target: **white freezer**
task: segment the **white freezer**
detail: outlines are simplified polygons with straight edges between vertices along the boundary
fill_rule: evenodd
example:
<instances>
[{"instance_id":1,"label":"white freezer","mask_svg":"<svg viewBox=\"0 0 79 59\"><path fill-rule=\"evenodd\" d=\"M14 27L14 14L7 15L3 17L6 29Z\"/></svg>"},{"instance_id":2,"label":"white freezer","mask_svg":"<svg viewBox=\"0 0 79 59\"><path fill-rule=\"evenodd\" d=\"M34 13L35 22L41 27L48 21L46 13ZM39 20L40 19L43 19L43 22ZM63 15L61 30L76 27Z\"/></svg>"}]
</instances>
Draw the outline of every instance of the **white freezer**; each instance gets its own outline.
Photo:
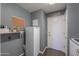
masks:
<instances>
[{"instance_id":1,"label":"white freezer","mask_svg":"<svg viewBox=\"0 0 79 59\"><path fill-rule=\"evenodd\" d=\"M37 56L39 54L40 48L40 28L38 27L27 27L26 30L26 56Z\"/></svg>"}]
</instances>

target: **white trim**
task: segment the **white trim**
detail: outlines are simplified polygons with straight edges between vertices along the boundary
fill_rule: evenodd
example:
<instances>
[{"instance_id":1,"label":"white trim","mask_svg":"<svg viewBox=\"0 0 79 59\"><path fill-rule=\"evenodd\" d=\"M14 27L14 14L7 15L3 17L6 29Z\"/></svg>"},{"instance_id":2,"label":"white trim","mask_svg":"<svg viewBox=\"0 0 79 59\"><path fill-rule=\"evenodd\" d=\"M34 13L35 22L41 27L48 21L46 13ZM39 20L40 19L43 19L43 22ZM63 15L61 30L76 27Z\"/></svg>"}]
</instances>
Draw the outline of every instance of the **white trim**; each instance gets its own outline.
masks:
<instances>
[{"instance_id":1,"label":"white trim","mask_svg":"<svg viewBox=\"0 0 79 59\"><path fill-rule=\"evenodd\" d=\"M23 53L18 56L23 56L25 54Z\"/></svg>"},{"instance_id":2,"label":"white trim","mask_svg":"<svg viewBox=\"0 0 79 59\"><path fill-rule=\"evenodd\" d=\"M42 55L45 51L47 47L47 45L42 52L41 50L40 52Z\"/></svg>"},{"instance_id":3,"label":"white trim","mask_svg":"<svg viewBox=\"0 0 79 59\"><path fill-rule=\"evenodd\" d=\"M66 56L68 56L68 10L66 9L65 13L66 25L66 31L65 35L66 33L66 38L67 42L65 43L67 43L67 47Z\"/></svg>"}]
</instances>

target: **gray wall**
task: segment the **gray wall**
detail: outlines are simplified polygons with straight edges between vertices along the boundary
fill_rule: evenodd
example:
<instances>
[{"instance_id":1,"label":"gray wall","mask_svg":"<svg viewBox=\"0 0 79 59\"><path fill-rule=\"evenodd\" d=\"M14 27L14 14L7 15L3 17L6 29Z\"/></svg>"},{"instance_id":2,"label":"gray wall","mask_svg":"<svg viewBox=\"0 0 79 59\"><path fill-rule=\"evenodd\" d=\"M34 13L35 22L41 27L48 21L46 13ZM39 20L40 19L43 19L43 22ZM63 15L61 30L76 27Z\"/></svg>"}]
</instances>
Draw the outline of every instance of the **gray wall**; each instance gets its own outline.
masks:
<instances>
[{"instance_id":1,"label":"gray wall","mask_svg":"<svg viewBox=\"0 0 79 59\"><path fill-rule=\"evenodd\" d=\"M33 11L32 16L33 21L34 19L38 19L38 25L40 28L40 50L43 51L43 50L47 45L47 23L46 16L44 12L45 11L39 10L34 12Z\"/></svg>"},{"instance_id":2,"label":"gray wall","mask_svg":"<svg viewBox=\"0 0 79 59\"><path fill-rule=\"evenodd\" d=\"M0 26L1 24L1 3L0 5ZM0 54L1 52L1 36L0 38ZM1 53L0 55L1 57Z\"/></svg>"},{"instance_id":3,"label":"gray wall","mask_svg":"<svg viewBox=\"0 0 79 59\"><path fill-rule=\"evenodd\" d=\"M32 25L31 14L29 12L22 8L18 5L13 3L8 3L10 4L6 3L8 4L5 3L2 3L1 6L1 25L5 25L6 26L7 25L10 29L12 25L11 22L11 17L14 16L15 16L25 19L27 26L31 26ZM21 41L20 40L20 42L21 42Z\"/></svg>"},{"instance_id":4,"label":"gray wall","mask_svg":"<svg viewBox=\"0 0 79 59\"><path fill-rule=\"evenodd\" d=\"M74 38L79 38L79 4L67 4L67 16L68 28L68 36L67 34L68 38L68 55L69 55L70 41L69 39Z\"/></svg>"},{"instance_id":5,"label":"gray wall","mask_svg":"<svg viewBox=\"0 0 79 59\"><path fill-rule=\"evenodd\" d=\"M1 2L0 4L0 26L1 24Z\"/></svg>"},{"instance_id":6,"label":"gray wall","mask_svg":"<svg viewBox=\"0 0 79 59\"><path fill-rule=\"evenodd\" d=\"M79 4L67 4L68 16L67 15L68 19L68 39L73 38L79 38Z\"/></svg>"},{"instance_id":7,"label":"gray wall","mask_svg":"<svg viewBox=\"0 0 79 59\"><path fill-rule=\"evenodd\" d=\"M30 26L31 24L31 17L29 16L31 16L29 12L22 8L16 4L12 3L2 3L1 6L1 24L4 25L8 25L6 26L11 27L11 17L14 16L20 17L26 20L27 24L27 26Z\"/></svg>"}]
</instances>

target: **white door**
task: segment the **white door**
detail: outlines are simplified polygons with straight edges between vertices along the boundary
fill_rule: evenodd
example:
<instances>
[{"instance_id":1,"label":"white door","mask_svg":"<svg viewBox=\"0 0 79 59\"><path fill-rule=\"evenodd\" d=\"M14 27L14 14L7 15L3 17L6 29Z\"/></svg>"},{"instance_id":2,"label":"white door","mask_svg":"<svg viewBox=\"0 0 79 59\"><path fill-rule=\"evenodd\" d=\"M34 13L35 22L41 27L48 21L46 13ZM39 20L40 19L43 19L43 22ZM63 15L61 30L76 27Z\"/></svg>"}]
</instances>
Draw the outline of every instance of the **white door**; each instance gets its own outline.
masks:
<instances>
[{"instance_id":1,"label":"white door","mask_svg":"<svg viewBox=\"0 0 79 59\"><path fill-rule=\"evenodd\" d=\"M48 17L47 22L48 20L48 47L51 48L65 52L66 50L65 46L66 47L65 31L66 27L65 26L65 19L64 15L59 15L61 16Z\"/></svg>"}]
</instances>

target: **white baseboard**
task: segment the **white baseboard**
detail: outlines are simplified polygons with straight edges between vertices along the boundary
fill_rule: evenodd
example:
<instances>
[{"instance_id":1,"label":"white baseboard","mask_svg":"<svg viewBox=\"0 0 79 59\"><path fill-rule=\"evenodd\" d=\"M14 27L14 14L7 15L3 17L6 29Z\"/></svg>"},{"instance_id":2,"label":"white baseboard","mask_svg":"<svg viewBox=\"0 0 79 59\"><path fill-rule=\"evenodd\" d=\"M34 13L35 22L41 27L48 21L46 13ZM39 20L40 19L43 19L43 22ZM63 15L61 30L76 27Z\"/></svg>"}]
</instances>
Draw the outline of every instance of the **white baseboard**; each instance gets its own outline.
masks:
<instances>
[{"instance_id":1,"label":"white baseboard","mask_svg":"<svg viewBox=\"0 0 79 59\"><path fill-rule=\"evenodd\" d=\"M46 46L43 51L40 51L41 55L42 54L45 52L46 48L49 48Z\"/></svg>"},{"instance_id":2,"label":"white baseboard","mask_svg":"<svg viewBox=\"0 0 79 59\"><path fill-rule=\"evenodd\" d=\"M18 56L23 56L25 54L23 53Z\"/></svg>"}]
</instances>

